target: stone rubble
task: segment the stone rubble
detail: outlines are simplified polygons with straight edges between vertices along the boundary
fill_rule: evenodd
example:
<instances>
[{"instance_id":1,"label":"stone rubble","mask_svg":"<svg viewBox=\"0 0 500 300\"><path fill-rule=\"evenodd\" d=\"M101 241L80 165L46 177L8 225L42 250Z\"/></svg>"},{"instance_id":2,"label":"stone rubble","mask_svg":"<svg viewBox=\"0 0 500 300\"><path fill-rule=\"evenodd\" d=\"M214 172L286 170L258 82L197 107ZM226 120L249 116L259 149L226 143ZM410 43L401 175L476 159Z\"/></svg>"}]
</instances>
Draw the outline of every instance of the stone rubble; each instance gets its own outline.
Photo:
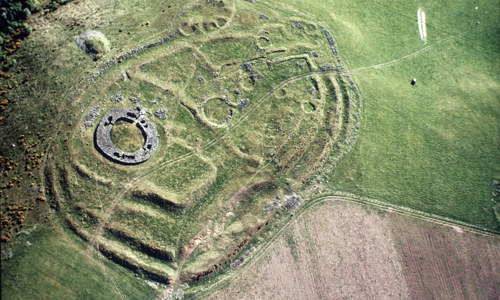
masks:
<instances>
[{"instance_id":1,"label":"stone rubble","mask_svg":"<svg viewBox=\"0 0 500 300\"><path fill-rule=\"evenodd\" d=\"M238 104L238 109L241 111L243 111L244 108L249 105L250 101L247 99L241 99L241 100Z\"/></svg>"},{"instance_id":2,"label":"stone rubble","mask_svg":"<svg viewBox=\"0 0 500 300\"><path fill-rule=\"evenodd\" d=\"M167 110L164 108L162 108L158 110L154 113L154 116L162 120L165 120L167 117Z\"/></svg>"},{"instance_id":3,"label":"stone rubble","mask_svg":"<svg viewBox=\"0 0 500 300\"><path fill-rule=\"evenodd\" d=\"M94 106L89 112L85 118L84 119L83 125L85 128L86 129L93 126L94 124L93 122L96 116L97 118L98 114L98 106Z\"/></svg>"},{"instance_id":4,"label":"stone rubble","mask_svg":"<svg viewBox=\"0 0 500 300\"><path fill-rule=\"evenodd\" d=\"M118 103L124 99L125 98L121 95L119 94L115 94L117 95L112 96L112 100L116 103Z\"/></svg>"}]
</instances>

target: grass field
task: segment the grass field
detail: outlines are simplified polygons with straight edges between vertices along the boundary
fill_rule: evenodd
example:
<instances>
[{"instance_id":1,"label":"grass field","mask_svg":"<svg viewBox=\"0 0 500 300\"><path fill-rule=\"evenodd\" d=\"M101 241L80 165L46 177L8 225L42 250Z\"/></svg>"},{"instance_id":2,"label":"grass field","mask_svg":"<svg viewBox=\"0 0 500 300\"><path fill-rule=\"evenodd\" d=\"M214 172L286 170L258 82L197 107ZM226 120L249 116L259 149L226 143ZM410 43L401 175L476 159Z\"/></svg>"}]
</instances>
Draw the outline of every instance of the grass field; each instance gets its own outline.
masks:
<instances>
[{"instance_id":1,"label":"grass field","mask_svg":"<svg viewBox=\"0 0 500 300\"><path fill-rule=\"evenodd\" d=\"M363 210L351 204L327 205L308 211L279 236L298 207L307 207L317 194L349 194L361 199L370 199L441 222L445 220L499 234L500 222L493 209L498 204L494 180L500 178L499 100L500 28L498 3L490 0L480 4L468 0L425 3L417 1L320 1L255 2L239 0L178 2L89 0L71 2L52 12L42 12L31 17L35 30L15 54L2 64L0 132L4 141L0 146L2 233L2 298L21 298L39 293L42 298L159 298L180 295L192 296L228 276L239 275L228 287L229 299L244 291L248 297L284 297L290 292L304 292L303 297L350 296L358 289L365 296L426 298L441 294L459 298L498 296L496 265L488 264L482 272L474 255L496 259L495 242L397 216L382 217L376 210ZM95 149L95 127L109 110L121 107L139 109L155 126L160 144L148 162L131 166L111 162ZM111 141L123 151L133 152L144 145L144 137L134 123L118 122L111 132ZM97 57L85 53L74 40L89 30L99 31L109 40L110 48ZM286 262L284 268L258 269L263 262L278 264L280 259ZM418 12L425 14L426 40L419 31ZM258 280L241 284L255 274L265 274ZM264 253L260 246L277 239ZM465 273L453 274L454 268L469 268ZM276 279L286 289L272 289ZM253 251L265 257L253 262ZM303 280L306 288L299 291L294 288ZM412 244L422 245L421 252L414 250ZM33 233L18 236L26 228ZM479 253L479 244L489 251ZM356 281L367 285L361 291ZM438 277L426 276L432 270ZM404 233L407 225L413 234Z\"/></svg>"},{"instance_id":2,"label":"grass field","mask_svg":"<svg viewBox=\"0 0 500 300\"><path fill-rule=\"evenodd\" d=\"M154 289L143 282L139 281L129 272L107 260L85 257L85 243L78 237L63 230L59 227L44 223L39 225L28 233L19 237L15 246L7 251L12 251L12 259L7 260L6 256L8 252L2 253L2 298L7 299L75 299L90 298L109 299L118 298L116 292L120 290L121 295L126 295L127 299L136 299L153 298L155 294Z\"/></svg>"},{"instance_id":3,"label":"grass field","mask_svg":"<svg viewBox=\"0 0 500 300\"><path fill-rule=\"evenodd\" d=\"M115 123L111 132L111 139L116 146L125 151L130 152L135 152L144 145L144 139L142 133L138 127L132 124L122 121Z\"/></svg>"},{"instance_id":4,"label":"grass field","mask_svg":"<svg viewBox=\"0 0 500 300\"><path fill-rule=\"evenodd\" d=\"M361 136L355 150L339 167L330 179L333 188L444 215L496 230L500 229L493 212L490 197L492 181L500 172L498 120L500 116L500 92L498 68L500 60L497 54L500 47L497 37L500 32L498 19L499 7L495 1L484 2L475 10L476 4L472 1L430 3L390 1L350 2L327 1L323 4L328 8L311 6L309 11L331 25L342 57L355 80L359 83L364 100ZM428 38L426 45L420 41L416 20L418 7L426 12ZM302 1L290 1L297 6L308 5ZM418 82L414 87L409 83L415 76Z\"/></svg>"}]
</instances>

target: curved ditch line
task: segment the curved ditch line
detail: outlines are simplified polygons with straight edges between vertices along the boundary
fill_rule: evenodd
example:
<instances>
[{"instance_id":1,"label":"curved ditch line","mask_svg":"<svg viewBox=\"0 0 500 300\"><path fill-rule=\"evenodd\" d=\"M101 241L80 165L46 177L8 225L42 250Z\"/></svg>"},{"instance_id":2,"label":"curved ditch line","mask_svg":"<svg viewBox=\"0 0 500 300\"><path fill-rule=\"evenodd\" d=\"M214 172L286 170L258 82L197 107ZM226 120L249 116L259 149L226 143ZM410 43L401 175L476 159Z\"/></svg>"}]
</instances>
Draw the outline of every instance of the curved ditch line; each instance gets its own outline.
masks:
<instances>
[{"instance_id":1,"label":"curved ditch line","mask_svg":"<svg viewBox=\"0 0 500 300\"><path fill-rule=\"evenodd\" d=\"M339 194L323 195L306 201L304 205L300 207L295 213L293 218L289 218L283 222L281 227L260 247L255 251L249 263L240 268L233 271L231 275L226 276L205 289L196 294L195 297L199 297L208 294L219 285L242 273L249 267L258 262L267 251L275 242L291 225L298 217L307 212L326 202L340 201L350 203L355 203L361 206L365 205L373 207L382 211L392 209L392 213L435 224L452 228L457 226L465 232L477 234L493 238L500 240L500 232L496 233L482 230L471 224L455 220L444 220L438 216L434 217L426 216L425 212L415 210L402 207L395 206L372 199L357 198L354 196L347 196Z\"/></svg>"}]
</instances>

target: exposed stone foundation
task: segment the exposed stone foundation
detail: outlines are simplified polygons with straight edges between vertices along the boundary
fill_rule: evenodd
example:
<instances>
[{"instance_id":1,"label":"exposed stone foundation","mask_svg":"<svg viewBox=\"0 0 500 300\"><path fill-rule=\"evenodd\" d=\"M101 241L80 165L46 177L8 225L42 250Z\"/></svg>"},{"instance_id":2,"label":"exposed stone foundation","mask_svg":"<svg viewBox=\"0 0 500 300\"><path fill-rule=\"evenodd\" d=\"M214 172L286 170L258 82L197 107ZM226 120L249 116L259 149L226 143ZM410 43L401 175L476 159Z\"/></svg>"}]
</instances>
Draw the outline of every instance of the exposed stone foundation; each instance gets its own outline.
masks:
<instances>
[{"instance_id":1,"label":"exposed stone foundation","mask_svg":"<svg viewBox=\"0 0 500 300\"><path fill-rule=\"evenodd\" d=\"M119 108L108 111L96 128L95 137L95 145L99 152L109 159L115 162L128 165L141 164L150 158L156 150L158 145L158 135L156 129L146 116L144 116L140 107L135 108L137 109ZM137 127L141 130L145 140L143 147L134 153L125 152L116 147L111 140L111 131L114 124L119 120L123 120L130 123L135 123Z\"/></svg>"}]
</instances>

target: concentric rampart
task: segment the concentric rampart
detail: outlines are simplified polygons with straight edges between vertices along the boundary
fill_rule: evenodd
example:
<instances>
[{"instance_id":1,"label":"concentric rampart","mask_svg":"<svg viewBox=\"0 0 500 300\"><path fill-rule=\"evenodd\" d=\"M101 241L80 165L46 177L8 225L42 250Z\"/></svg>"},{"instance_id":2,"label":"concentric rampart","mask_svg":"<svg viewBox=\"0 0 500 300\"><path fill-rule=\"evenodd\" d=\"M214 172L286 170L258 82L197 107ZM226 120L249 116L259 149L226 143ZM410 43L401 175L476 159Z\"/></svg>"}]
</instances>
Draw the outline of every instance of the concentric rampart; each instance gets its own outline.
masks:
<instances>
[{"instance_id":1,"label":"concentric rampart","mask_svg":"<svg viewBox=\"0 0 500 300\"><path fill-rule=\"evenodd\" d=\"M78 100L90 109L81 116L82 127L72 127L72 138L68 143L72 156L70 166L58 161L47 163L52 169L45 182L53 182L54 195L63 195L67 222L76 233L88 242L88 254L94 249L138 275L159 282L176 286L189 281L197 281L220 271L238 267L248 258L257 234L267 235L302 203L289 193L327 189L329 173L355 142L360 125L361 99L358 89L342 64L332 35L326 28L305 19L298 19L295 11L285 12L279 19L259 17L274 14L267 5L231 0L223 2L201 1L175 33L157 43L149 44L133 52L119 58L120 68L107 66ZM142 130L144 142L136 153L135 142L141 138L117 122L121 120ZM140 164L154 155L154 164L145 164L140 168L119 166ZM155 112L155 126L144 116L144 111ZM157 150L159 137L156 130L162 130L162 149ZM214 20L226 20L224 26L212 26ZM255 22L233 17L245 14ZM102 163L101 155L117 164ZM93 121L97 115L104 116L95 126ZM51 179L53 173L62 180ZM89 147L93 144L100 154ZM61 190L55 191L60 182Z\"/></svg>"}]
</instances>

